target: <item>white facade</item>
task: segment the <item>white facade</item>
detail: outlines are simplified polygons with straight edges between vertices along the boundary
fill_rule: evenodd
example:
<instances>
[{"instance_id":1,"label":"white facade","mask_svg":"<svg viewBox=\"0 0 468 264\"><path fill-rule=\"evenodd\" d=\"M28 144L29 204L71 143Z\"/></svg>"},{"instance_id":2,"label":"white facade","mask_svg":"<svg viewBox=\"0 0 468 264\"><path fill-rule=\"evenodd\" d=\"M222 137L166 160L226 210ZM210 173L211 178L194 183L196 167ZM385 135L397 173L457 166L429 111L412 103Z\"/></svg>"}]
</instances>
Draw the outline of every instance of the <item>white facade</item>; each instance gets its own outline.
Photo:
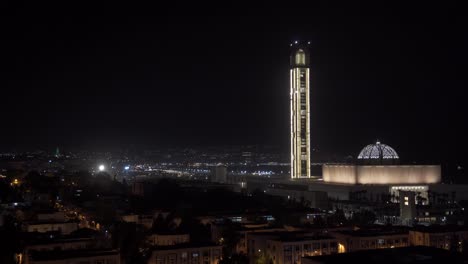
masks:
<instances>
[{"instance_id":1,"label":"white facade","mask_svg":"<svg viewBox=\"0 0 468 264\"><path fill-rule=\"evenodd\" d=\"M206 246L191 246L187 245L186 247L166 247L158 249L153 250L152 254L147 263L150 264L175 264L180 263L203 264L218 264L222 258L222 247L218 245Z\"/></svg>"},{"instance_id":2,"label":"white facade","mask_svg":"<svg viewBox=\"0 0 468 264\"><path fill-rule=\"evenodd\" d=\"M70 221L68 222L33 222L25 223L23 227L23 230L27 232L38 232L42 233L54 231L58 231L62 234L69 234L78 229L78 222Z\"/></svg>"},{"instance_id":3,"label":"white facade","mask_svg":"<svg viewBox=\"0 0 468 264\"><path fill-rule=\"evenodd\" d=\"M345 165L324 165L322 169L324 182L345 184L416 184L428 184L439 183L441 180L441 168L437 165L387 165L367 166Z\"/></svg>"},{"instance_id":4,"label":"white facade","mask_svg":"<svg viewBox=\"0 0 468 264\"><path fill-rule=\"evenodd\" d=\"M102 249L104 250L74 251L76 250L66 251L56 251L52 253L48 251L43 252L39 252L31 257L25 259L25 264L73 264L77 263L82 264L120 264L120 253L116 250L108 250Z\"/></svg>"},{"instance_id":5,"label":"white facade","mask_svg":"<svg viewBox=\"0 0 468 264\"><path fill-rule=\"evenodd\" d=\"M151 234L151 235L147 237L147 241L150 245L155 246L168 246L180 244L184 243L188 243L190 242L190 238L189 234Z\"/></svg>"}]
</instances>

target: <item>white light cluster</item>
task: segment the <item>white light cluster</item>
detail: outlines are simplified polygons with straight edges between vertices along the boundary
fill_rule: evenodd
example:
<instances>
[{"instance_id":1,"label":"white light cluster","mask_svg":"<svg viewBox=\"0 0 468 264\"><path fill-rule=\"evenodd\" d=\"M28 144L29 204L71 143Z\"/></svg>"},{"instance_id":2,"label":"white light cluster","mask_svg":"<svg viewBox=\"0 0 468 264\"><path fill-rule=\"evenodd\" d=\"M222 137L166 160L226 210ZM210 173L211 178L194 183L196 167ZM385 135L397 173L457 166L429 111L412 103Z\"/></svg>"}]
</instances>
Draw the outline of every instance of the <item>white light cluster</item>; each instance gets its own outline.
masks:
<instances>
[{"instance_id":1,"label":"white light cluster","mask_svg":"<svg viewBox=\"0 0 468 264\"><path fill-rule=\"evenodd\" d=\"M394 190L423 190L428 189L428 186L392 186L391 188Z\"/></svg>"},{"instance_id":2,"label":"white light cluster","mask_svg":"<svg viewBox=\"0 0 468 264\"><path fill-rule=\"evenodd\" d=\"M362 150L358 156L358 159L381 159L379 158L386 159L399 159L399 157L397 153L394 149L387 145L377 142L376 144L372 144L368 145Z\"/></svg>"}]
</instances>

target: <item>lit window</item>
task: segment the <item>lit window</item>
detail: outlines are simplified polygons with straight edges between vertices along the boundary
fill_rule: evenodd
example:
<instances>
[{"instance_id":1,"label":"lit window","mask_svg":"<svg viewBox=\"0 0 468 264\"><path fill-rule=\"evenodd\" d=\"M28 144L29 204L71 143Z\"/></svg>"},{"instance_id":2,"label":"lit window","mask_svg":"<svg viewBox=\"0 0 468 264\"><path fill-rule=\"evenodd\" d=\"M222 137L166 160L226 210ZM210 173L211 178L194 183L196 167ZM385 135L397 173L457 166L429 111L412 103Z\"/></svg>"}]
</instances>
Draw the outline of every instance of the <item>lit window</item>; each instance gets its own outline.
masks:
<instances>
[{"instance_id":1,"label":"lit window","mask_svg":"<svg viewBox=\"0 0 468 264\"><path fill-rule=\"evenodd\" d=\"M301 49L299 49L295 55L295 61L297 65L305 65L305 52Z\"/></svg>"}]
</instances>

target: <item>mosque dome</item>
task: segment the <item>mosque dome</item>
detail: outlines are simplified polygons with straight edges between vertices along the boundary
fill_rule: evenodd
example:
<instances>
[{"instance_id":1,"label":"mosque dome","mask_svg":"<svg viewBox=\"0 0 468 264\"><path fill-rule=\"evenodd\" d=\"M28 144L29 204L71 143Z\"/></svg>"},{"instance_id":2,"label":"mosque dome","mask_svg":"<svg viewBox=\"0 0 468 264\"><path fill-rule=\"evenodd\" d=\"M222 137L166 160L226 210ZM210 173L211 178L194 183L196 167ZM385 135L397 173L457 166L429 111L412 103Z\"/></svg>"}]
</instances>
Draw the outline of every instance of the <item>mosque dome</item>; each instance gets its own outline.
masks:
<instances>
[{"instance_id":1,"label":"mosque dome","mask_svg":"<svg viewBox=\"0 0 468 264\"><path fill-rule=\"evenodd\" d=\"M362 149L358 156L358 160L362 162L379 163L393 163L393 161L398 161L399 157L396 151L391 147L385 144L383 144L378 141L374 144L368 145Z\"/></svg>"}]
</instances>

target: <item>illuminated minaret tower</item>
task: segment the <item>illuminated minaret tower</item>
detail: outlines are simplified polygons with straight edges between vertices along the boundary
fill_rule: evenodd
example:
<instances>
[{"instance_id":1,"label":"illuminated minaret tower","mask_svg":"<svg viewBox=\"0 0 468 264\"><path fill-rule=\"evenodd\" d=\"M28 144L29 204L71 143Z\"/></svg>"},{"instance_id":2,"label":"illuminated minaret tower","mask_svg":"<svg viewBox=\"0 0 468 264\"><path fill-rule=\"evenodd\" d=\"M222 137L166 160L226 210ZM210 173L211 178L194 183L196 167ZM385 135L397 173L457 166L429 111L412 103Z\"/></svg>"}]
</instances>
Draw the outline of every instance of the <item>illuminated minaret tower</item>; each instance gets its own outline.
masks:
<instances>
[{"instance_id":1,"label":"illuminated minaret tower","mask_svg":"<svg viewBox=\"0 0 468 264\"><path fill-rule=\"evenodd\" d=\"M291 45L290 68L290 96L291 140L291 179L304 178L311 178L310 167L310 105L309 101L310 91L310 84L309 53L308 44L296 42Z\"/></svg>"}]
</instances>

